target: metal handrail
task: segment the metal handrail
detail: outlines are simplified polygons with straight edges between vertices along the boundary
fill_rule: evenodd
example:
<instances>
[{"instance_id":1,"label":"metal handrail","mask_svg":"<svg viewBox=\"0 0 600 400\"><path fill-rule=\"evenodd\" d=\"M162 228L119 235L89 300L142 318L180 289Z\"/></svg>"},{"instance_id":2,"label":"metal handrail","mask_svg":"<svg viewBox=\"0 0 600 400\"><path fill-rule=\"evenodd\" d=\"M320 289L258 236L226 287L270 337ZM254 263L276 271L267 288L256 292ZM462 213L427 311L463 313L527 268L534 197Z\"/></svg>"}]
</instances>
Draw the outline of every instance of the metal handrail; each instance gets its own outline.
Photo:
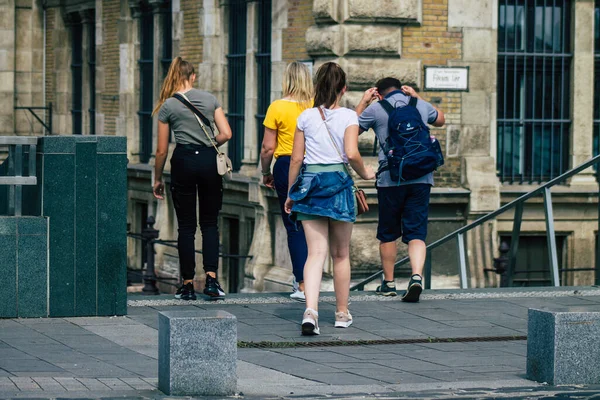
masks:
<instances>
[{"instance_id":1,"label":"metal handrail","mask_svg":"<svg viewBox=\"0 0 600 400\"><path fill-rule=\"evenodd\" d=\"M600 154L591 159L551 180L537 188L523 195L494 211L479 218L473 222L441 238L426 246L427 252L427 259L425 267L425 281L428 286L431 279L431 251L453 239L457 239L460 272L461 288L468 289L466 270L466 254L464 244L464 234L516 206L511 244L509 270L508 268L509 279L512 279L512 272L514 268L524 202L533 197L540 194L544 196L549 257L551 265L552 281L554 286L559 286L558 267L550 188L563 181L594 165L600 163ZM349 290L364 290L365 285L373 281L382 275L384 271L380 270L354 285ZM394 268L396 269L410 261L408 256L395 263ZM600 192L599 194L599 210L600 208ZM600 217L599 219L599 233L600 231Z\"/></svg>"}]
</instances>

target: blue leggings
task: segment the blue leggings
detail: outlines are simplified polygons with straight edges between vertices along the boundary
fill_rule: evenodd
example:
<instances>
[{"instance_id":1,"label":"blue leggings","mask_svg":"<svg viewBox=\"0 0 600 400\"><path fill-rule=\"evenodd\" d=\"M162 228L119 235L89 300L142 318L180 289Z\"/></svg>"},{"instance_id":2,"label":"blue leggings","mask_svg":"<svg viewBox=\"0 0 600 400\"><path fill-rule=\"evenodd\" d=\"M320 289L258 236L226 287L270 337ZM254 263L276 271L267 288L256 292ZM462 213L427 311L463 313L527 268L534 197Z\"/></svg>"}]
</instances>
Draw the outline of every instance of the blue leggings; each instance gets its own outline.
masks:
<instances>
[{"instance_id":1,"label":"blue leggings","mask_svg":"<svg viewBox=\"0 0 600 400\"><path fill-rule=\"evenodd\" d=\"M304 232L302 227L296 228L296 225L290 220L289 215L285 212L284 207L288 192L288 187L290 160L290 156L280 156L276 161L274 167L274 183L280 205L282 219L287 232L288 246L292 263L293 273L297 282L303 282L303 272L307 257L308 251Z\"/></svg>"}]
</instances>

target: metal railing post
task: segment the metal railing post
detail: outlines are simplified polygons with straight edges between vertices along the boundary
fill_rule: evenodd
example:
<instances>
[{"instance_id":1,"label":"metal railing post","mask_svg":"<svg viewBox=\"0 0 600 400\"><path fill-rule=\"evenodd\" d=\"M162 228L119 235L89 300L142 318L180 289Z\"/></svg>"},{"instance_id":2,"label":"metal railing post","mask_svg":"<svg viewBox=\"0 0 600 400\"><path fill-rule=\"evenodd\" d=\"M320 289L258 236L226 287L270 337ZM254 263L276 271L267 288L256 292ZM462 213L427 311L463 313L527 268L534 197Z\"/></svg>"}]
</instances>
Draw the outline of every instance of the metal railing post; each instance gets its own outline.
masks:
<instances>
[{"instance_id":1,"label":"metal railing post","mask_svg":"<svg viewBox=\"0 0 600 400\"><path fill-rule=\"evenodd\" d=\"M424 285L426 290L431 289L431 285L432 265L432 254L430 250L426 250L426 258L424 268L424 278L425 282Z\"/></svg>"},{"instance_id":2,"label":"metal railing post","mask_svg":"<svg viewBox=\"0 0 600 400\"><path fill-rule=\"evenodd\" d=\"M142 290L143 293L149 295L156 295L160 293L156 285L155 264L154 266L155 255L154 242L159 236L159 231L153 228L155 221L154 216L148 216L146 223L146 228L143 230L142 235L145 245L145 249L147 257L146 262L146 266L143 277L144 282L144 286Z\"/></svg>"},{"instance_id":3,"label":"metal railing post","mask_svg":"<svg viewBox=\"0 0 600 400\"><path fill-rule=\"evenodd\" d=\"M546 221L546 225L548 249L548 253L550 265L550 270L552 283L554 287L560 286L560 282L557 252L553 215L553 211L550 188L546 187L543 192L544 198L544 205Z\"/></svg>"},{"instance_id":4,"label":"metal railing post","mask_svg":"<svg viewBox=\"0 0 600 400\"><path fill-rule=\"evenodd\" d=\"M458 259L459 263L461 289L467 289L468 287L467 275L466 262L466 255L464 239L464 234L460 232L457 236Z\"/></svg>"},{"instance_id":5,"label":"metal railing post","mask_svg":"<svg viewBox=\"0 0 600 400\"><path fill-rule=\"evenodd\" d=\"M513 279L516 266L516 258L518 250L520 236L520 232L523 212L523 202L516 205L514 216L513 228L509 253L509 257L508 266L506 273L506 280L508 288L513 286Z\"/></svg>"}]
</instances>

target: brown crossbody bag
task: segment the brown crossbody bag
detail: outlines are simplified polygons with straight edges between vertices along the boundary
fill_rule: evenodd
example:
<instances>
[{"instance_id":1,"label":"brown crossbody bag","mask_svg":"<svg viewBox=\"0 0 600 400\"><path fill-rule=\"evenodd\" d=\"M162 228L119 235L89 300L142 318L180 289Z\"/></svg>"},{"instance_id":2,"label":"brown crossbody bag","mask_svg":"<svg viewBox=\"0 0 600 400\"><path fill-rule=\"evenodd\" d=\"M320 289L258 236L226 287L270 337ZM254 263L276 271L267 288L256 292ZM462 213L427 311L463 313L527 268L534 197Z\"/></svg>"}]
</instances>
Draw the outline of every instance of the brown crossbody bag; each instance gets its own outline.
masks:
<instances>
[{"instance_id":1,"label":"brown crossbody bag","mask_svg":"<svg viewBox=\"0 0 600 400\"><path fill-rule=\"evenodd\" d=\"M360 215L370 210L367 201L366 196L363 190L354 185L353 189L356 199L357 211L357 215ZM327 125L326 120L323 109L319 105L318 109L327 131L332 142L337 152L340 157L348 175L351 176L350 171L347 164L344 160L342 154L335 141Z\"/></svg>"}]
</instances>

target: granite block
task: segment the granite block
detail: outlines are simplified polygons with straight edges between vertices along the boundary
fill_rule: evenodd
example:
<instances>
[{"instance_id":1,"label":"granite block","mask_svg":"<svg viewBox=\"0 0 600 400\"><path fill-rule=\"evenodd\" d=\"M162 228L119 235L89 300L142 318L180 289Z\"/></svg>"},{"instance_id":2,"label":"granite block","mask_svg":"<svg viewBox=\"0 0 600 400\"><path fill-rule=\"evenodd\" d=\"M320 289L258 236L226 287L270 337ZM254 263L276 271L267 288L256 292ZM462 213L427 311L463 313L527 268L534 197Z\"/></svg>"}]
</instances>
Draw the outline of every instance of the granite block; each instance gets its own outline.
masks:
<instances>
[{"instance_id":1,"label":"granite block","mask_svg":"<svg viewBox=\"0 0 600 400\"><path fill-rule=\"evenodd\" d=\"M98 238L98 315L125 315L127 311L126 285L127 247L127 158L125 154L97 154L98 171L103 171L98 176L97 196L98 200Z\"/></svg>"},{"instance_id":2,"label":"granite block","mask_svg":"<svg viewBox=\"0 0 600 400\"><path fill-rule=\"evenodd\" d=\"M47 252L48 248L47 235L47 219L41 218L19 218L18 226L25 225L27 234L19 234L17 238L18 242L18 257L17 261L18 265L17 283L18 297L17 295L18 316L23 318L34 317L44 317L48 316L47 290L48 278L48 273ZM37 228L37 232L33 231L32 228ZM23 224L23 220L28 220Z\"/></svg>"},{"instance_id":3,"label":"granite block","mask_svg":"<svg viewBox=\"0 0 600 400\"><path fill-rule=\"evenodd\" d=\"M158 353L159 373L159 389L168 395L189 396L226 396L235 394L237 383L237 324L236 317L224 311L184 310L159 312L159 349Z\"/></svg>"},{"instance_id":4,"label":"granite block","mask_svg":"<svg viewBox=\"0 0 600 400\"><path fill-rule=\"evenodd\" d=\"M26 216L17 218L18 234L21 235L40 235L47 236L48 223L47 219L43 217L24 217Z\"/></svg>"},{"instance_id":5,"label":"granite block","mask_svg":"<svg viewBox=\"0 0 600 400\"><path fill-rule=\"evenodd\" d=\"M96 277L97 261L97 201L96 192L97 180L96 143L76 143L75 176L75 238L76 242L75 255L75 316L92 316L97 314L97 281Z\"/></svg>"},{"instance_id":6,"label":"granite block","mask_svg":"<svg viewBox=\"0 0 600 400\"><path fill-rule=\"evenodd\" d=\"M538 382L544 382L554 385L585 384L600 384L600 340L600 311L591 311L587 306L575 306L573 307L559 307L541 310L535 309L529 309L528 335L527 346L527 377Z\"/></svg>"},{"instance_id":7,"label":"granite block","mask_svg":"<svg viewBox=\"0 0 600 400\"><path fill-rule=\"evenodd\" d=\"M98 153L116 153L127 154L127 137L123 136L96 136L98 145Z\"/></svg>"},{"instance_id":8,"label":"granite block","mask_svg":"<svg viewBox=\"0 0 600 400\"><path fill-rule=\"evenodd\" d=\"M77 143L86 142L96 142L97 140L95 136L67 135L63 136L57 135L41 137L40 136L38 144L40 152L46 155L51 154L75 154L76 146Z\"/></svg>"},{"instance_id":9,"label":"granite block","mask_svg":"<svg viewBox=\"0 0 600 400\"><path fill-rule=\"evenodd\" d=\"M4 216L0 216L0 235L16 235L17 233L17 223L18 217Z\"/></svg>"},{"instance_id":10,"label":"granite block","mask_svg":"<svg viewBox=\"0 0 600 400\"><path fill-rule=\"evenodd\" d=\"M75 266L74 262L75 246L75 154L44 154L43 181L42 187L43 195L43 215L49 217L50 221L49 238L49 255L50 267L49 274L50 296L50 316L55 317L75 316Z\"/></svg>"},{"instance_id":11,"label":"granite block","mask_svg":"<svg viewBox=\"0 0 600 400\"><path fill-rule=\"evenodd\" d=\"M13 318L17 317L17 234L8 235L0 233L0 248L2 251L0 258L0 318ZM0 217L0 227L11 224L7 220L17 218L11 217Z\"/></svg>"}]
</instances>

